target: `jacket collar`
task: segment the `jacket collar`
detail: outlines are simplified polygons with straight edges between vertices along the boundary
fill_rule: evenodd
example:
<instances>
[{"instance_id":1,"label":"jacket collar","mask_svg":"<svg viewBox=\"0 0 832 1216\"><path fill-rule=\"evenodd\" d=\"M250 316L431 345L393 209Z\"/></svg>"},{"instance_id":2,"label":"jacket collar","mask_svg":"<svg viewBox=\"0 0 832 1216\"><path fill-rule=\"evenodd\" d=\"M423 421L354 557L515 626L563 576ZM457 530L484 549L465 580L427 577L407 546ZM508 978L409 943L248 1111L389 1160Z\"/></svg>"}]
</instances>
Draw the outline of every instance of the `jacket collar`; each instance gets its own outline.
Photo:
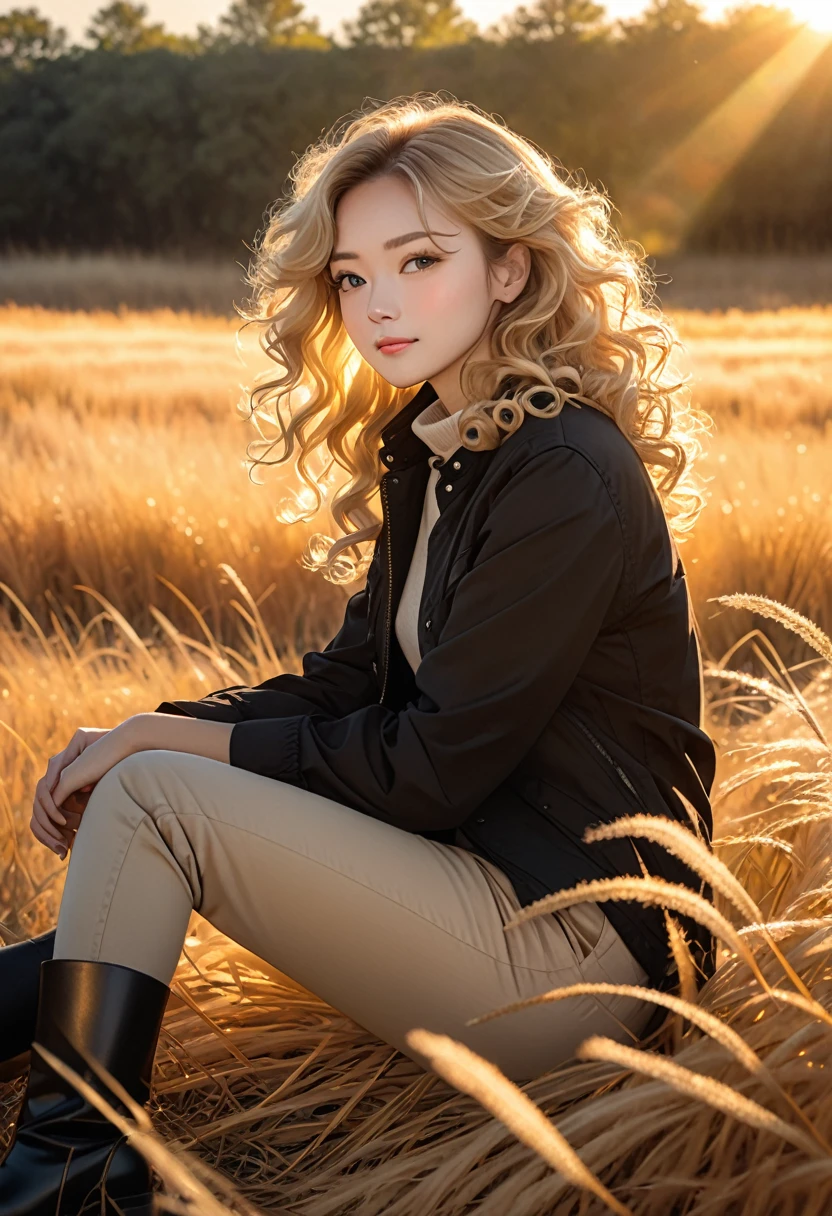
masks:
<instances>
[{"instance_id":1,"label":"jacket collar","mask_svg":"<svg viewBox=\"0 0 832 1216\"><path fill-rule=\"evenodd\" d=\"M438 396L430 381L426 380L418 391L398 412L381 432L382 446L379 451L379 458L385 468L399 470L427 459L431 454L431 449L411 428L412 421Z\"/></svg>"},{"instance_id":2,"label":"jacket collar","mask_svg":"<svg viewBox=\"0 0 832 1216\"><path fill-rule=\"evenodd\" d=\"M381 432L382 446L379 450L379 460L386 470L397 472L428 460L433 453L429 445L412 430L411 423L438 395L431 382L426 380L415 394L398 412ZM486 454L460 446L442 463L443 469L448 466L447 476L452 480L464 475L468 467L477 463L478 458ZM540 407L552 395L543 391L532 398L534 404ZM503 396L511 397L511 391L507 390Z\"/></svg>"},{"instance_id":3,"label":"jacket collar","mask_svg":"<svg viewBox=\"0 0 832 1216\"><path fill-rule=\"evenodd\" d=\"M398 412L381 432L382 446L379 450L379 460L386 469L397 472L421 463L427 464L428 458L434 454L432 448L412 430L412 422L438 395L431 382L426 380L417 392ZM466 448L461 443L457 450L441 462L443 468L450 463L452 471L447 476L456 477L474 463L481 454Z\"/></svg>"}]
</instances>

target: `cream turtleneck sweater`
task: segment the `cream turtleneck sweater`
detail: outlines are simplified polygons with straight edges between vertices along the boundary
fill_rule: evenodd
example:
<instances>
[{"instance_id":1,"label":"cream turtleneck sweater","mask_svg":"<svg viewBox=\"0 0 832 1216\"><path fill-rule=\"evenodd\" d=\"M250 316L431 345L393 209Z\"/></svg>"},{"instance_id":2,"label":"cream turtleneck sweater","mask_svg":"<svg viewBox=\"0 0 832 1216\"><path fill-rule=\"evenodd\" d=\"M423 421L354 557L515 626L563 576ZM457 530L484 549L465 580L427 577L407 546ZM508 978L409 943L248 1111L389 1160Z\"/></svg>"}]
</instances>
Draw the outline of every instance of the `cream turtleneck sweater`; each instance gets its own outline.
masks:
<instances>
[{"instance_id":1,"label":"cream turtleneck sweater","mask_svg":"<svg viewBox=\"0 0 832 1216\"><path fill-rule=\"evenodd\" d=\"M412 421L411 428L431 449L435 455L428 458L431 469L425 494L419 531L395 621L396 636L406 658L415 673L421 660L417 634L418 614L424 579L429 534L439 516L435 488L440 476L439 461L448 457L460 447L458 425L461 409L450 416L442 401L437 398Z\"/></svg>"}]
</instances>

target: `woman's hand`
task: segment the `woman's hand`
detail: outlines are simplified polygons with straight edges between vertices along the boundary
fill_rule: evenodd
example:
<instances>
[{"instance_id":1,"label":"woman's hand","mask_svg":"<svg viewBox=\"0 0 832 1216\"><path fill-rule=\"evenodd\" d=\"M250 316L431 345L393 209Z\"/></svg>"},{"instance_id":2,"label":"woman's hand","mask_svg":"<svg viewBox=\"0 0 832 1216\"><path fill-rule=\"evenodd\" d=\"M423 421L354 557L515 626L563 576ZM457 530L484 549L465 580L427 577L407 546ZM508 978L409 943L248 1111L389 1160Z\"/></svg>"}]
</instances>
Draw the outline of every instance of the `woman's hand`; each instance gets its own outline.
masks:
<instances>
[{"instance_id":1,"label":"woman's hand","mask_svg":"<svg viewBox=\"0 0 832 1216\"><path fill-rule=\"evenodd\" d=\"M46 773L37 784L30 827L36 838L64 858L77 828L90 793L99 779L117 763L138 748L134 731L128 720L113 729L80 727L67 746L49 760Z\"/></svg>"},{"instance_id":2,"label":"woman's hand","mask_svg":"<svg viewBox=\"0 0 832 1216\"><path fill-rule=\"evenodd\" d=\"M92 783L69 795L62 804L60 813L66 818L66 825L58 829L65 846L61 855L63 860L67 849L71 848L77 830L91 793L96 783Z\"/></svg>"}]
</instances>

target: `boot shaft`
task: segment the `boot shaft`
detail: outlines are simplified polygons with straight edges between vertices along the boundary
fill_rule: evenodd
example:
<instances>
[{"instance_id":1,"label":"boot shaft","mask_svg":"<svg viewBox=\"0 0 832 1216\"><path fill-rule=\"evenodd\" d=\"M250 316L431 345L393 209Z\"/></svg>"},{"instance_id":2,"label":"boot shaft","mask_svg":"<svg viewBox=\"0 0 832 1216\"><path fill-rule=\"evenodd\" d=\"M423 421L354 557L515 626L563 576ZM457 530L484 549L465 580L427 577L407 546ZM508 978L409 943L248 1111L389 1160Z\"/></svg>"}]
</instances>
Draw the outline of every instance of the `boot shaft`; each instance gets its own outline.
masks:
<instances>
[{"instance_id":1,"label":"boot shaft","mask_svg":"<svg viewBox=\"0 0 832 1216\"><path fill-rule=\"evenodd\" d=\"M130 1212L132 1216L149 1216L152 1211L152 1173L146 1160L110 1118L87 1099L44 1058L40 1046L74 1070L122 1114L132 1114L95 1069L101 1068L142 1106L148 1097L155 1049L170 989L156 978L124 966L102 962L53 958L42 963L31 1067L13 1141L0 1166L0 1216L72 1216L83 1211Z\"/></svg>"},{"instance_id":2,"label":"boot shaft","mask_svg":"<svg viewBox=\"0 0 832 1216\"><path fill-rule=\"evenodd\" d=\"M42 1107L58 1090L64 1091L66 1083L47 1065L36 1049L40 1043L88 1081L122 1111L124 1106L88 1064L92 1057L115 1078L138 1103L144 1104L149 1096L155 1050L170 989L154 977L119 964L52 958L41 963L39 997L26 1108Z\"/></svg>"}]
</instances>

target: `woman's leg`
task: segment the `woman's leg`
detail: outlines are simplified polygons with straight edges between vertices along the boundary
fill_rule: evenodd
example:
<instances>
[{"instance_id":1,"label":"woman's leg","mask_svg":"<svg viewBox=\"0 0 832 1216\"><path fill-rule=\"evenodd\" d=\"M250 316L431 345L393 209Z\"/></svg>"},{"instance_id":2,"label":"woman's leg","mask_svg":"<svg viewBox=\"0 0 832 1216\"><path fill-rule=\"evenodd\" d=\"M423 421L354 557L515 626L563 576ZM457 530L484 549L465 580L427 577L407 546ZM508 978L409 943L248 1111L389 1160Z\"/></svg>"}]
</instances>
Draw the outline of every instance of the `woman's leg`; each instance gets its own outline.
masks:
<instances>
[{"instance_id":1,"label":"woman's leg","mask_svg":"<svg viewBox=\"0 0 832 1216\"><path fill-rule=\"evenodd\" d=\"M53 957L107 961L143 971L168 984L177 965L192 907L225 934L426 1067L428 1062L408 1048L404 1034L414 1026L448 1034L497 1064L512 1080L529 1080L571 1056L580 1041L595 1031L633 1042L619 1018L640 1030L654 1006L624 998L605 998L616 1017L596 998L569 998L466 1028L465 1021L505 1003L587 978L640 983L645 977L607 922L595 948L582 958L555 917L541 917L504 933L502 925L518 904L504 874L466 850L431 841L310 792L214 760L174 751L156 750L134 754L117 764L94 788L76 836L60 910Z\"/></svg>"}]
</instances>

